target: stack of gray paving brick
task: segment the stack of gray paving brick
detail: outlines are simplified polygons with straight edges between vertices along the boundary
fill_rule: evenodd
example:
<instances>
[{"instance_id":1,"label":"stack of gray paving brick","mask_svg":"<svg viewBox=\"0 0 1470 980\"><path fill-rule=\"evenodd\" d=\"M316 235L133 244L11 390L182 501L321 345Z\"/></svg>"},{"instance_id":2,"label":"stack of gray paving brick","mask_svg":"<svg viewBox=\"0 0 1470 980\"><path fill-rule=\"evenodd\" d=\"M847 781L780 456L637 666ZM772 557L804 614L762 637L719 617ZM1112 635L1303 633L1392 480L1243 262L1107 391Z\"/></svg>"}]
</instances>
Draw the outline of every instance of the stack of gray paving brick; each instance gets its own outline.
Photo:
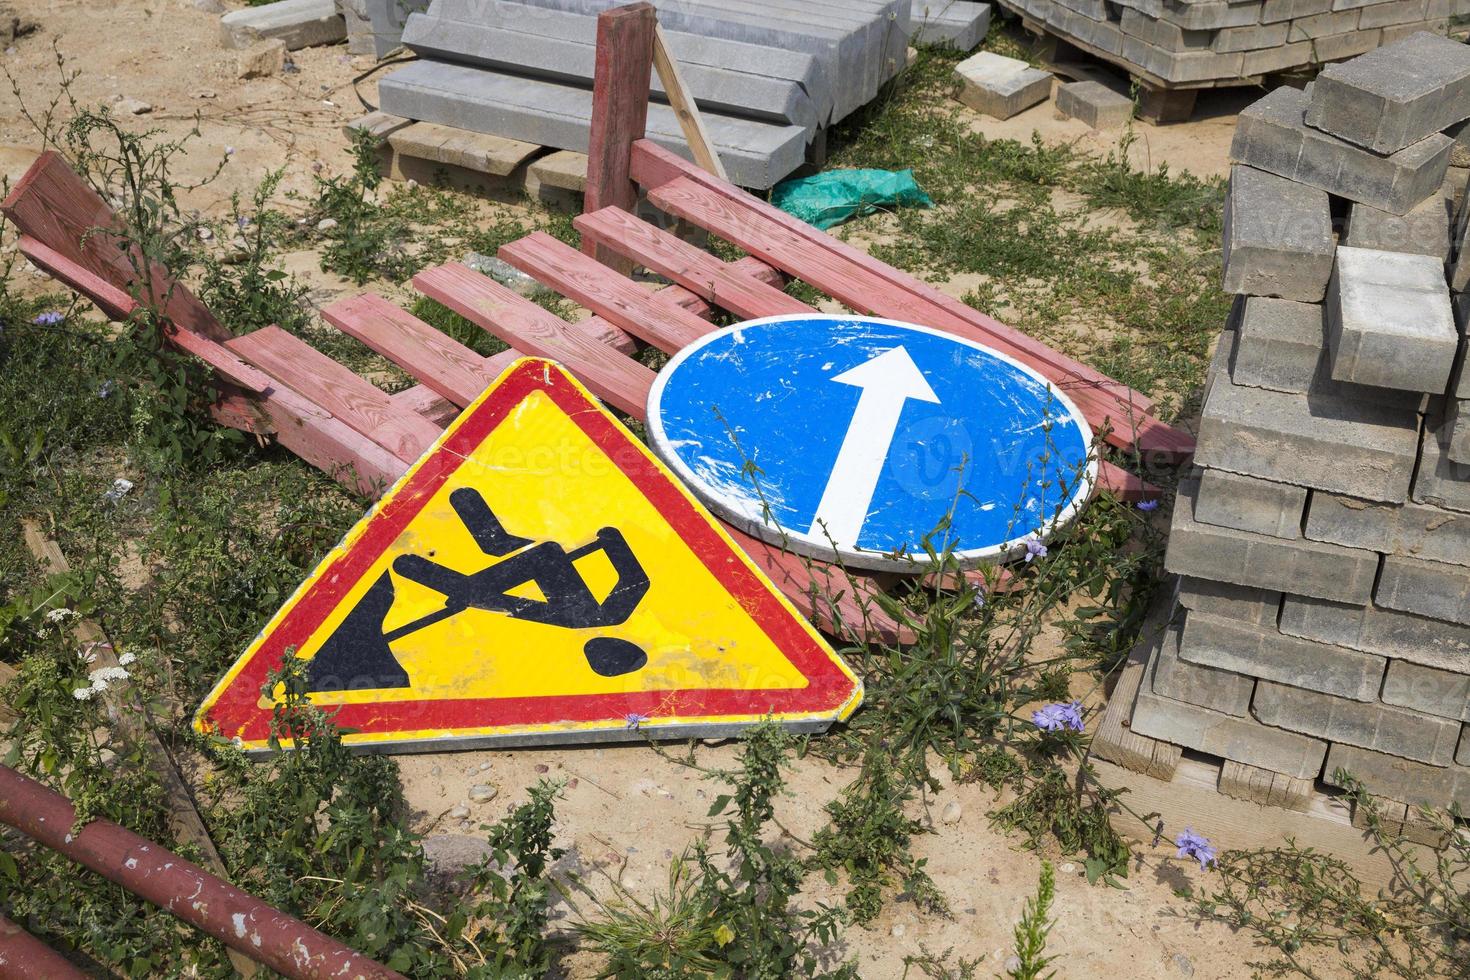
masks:
<instances>
[{"instance_id":1,"label":"stack of gray paving brick","mask_svg":"<svg viewBox=\"0 0 1470 980\"><path fill-rule=\"evenodd\" d=\"M1152 657L1130 721L1133 732L1314 785L1348 769L1381 796L1408 803L1470 806L1470 437L1466 433L1470 372L1466 370L1470 204L1463 194L1470 161L1470 47L1427 32L1325 70L1308 89L1278 88L1242 113L1232 147L1233 167L1225 213L1224 285L1238 297L1207 378L1196 460L1198 471L1180 488L1165 563L1181 577L1173 623Z\"/></svg>"},{"instance_id":2,"label":"stack of gray paving brick","mask_svg":"<svg viewBox=\"0 0 1470 980\"><path fill-rule=\"evenodd\" d=\"M748 187L768 188L801 165L825 128L868 102L906 63L906 50L916 29L924 39L974 46L988 25L989 6L921 0L655 0L661 27L731 179ZM585 153L589 129L597 15L619 0L434 0L426 12L409 15L400 40L421 59L383 78L379 90L382 110L394 115ZM649 108L648 136L656 142L689 155L676 115L657 101ZM662 89L654 78L655 99L662 99Z\"/></svg>"},{"instance_id":3,"label":"stack of gray paving brick","mask_svg":"<svg viewBox=\"0 0 1470 980\"><path fill-rule=\"evenodd\" d=\"M1078 0L1000 0L1006 6L1060 38L1085 49L1160 87L1203 87L1252 83L1267 75L1329 63L1361 54L1424 30L1440 34L1464 33L1470 20L1470 0Z\"/></svg>"}]
</instances>

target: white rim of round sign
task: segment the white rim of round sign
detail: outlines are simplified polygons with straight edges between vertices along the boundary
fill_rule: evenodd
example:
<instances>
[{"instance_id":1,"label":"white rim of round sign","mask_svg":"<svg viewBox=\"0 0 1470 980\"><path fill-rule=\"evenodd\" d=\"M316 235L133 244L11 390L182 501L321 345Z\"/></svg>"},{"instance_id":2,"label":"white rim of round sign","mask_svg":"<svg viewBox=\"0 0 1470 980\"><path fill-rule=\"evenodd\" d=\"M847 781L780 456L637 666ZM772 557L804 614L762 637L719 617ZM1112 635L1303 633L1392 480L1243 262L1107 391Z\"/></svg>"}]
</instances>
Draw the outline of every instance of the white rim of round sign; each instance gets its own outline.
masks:
<instances>
[{"instance_id":1,"label":"white rim of round sign","mask_svg":"<svg viewBox=\"0 0 1470 980\"><path fill-rule=\"evenodd\" d=\"M1025 553L1026 543L1039 537L1043 543L1076 517L1096 486L1099 462L1093 448L1094 434L1086 418L1066 394L1040 372L995 349L942 330L887 318L814 313L775 316L743 321L707 335L678 351L657 374L648 394L646 428L650 443L659 456L711 510L733 525L765 541L792 552L825 561L836 559L848 566L873 570L910 570L928 560L925 556L904 556L837 544L826 538L787 529L767 521L759 512L752 513L713 493L672 446L663 425L660 411L662 396L669 379L685 361L704 348L739 330L801 322L885 325L931 335L994 357L1044 385L1064 412L1057 417L1069 417L1083 435L1087 448L1087 462L1071 499L1055 516L1043 522L1040 529L995 545L974 549L953 551L950 556L963 567L972 567L991 559L1009 560Z\"/></svg>"}]
</instances>

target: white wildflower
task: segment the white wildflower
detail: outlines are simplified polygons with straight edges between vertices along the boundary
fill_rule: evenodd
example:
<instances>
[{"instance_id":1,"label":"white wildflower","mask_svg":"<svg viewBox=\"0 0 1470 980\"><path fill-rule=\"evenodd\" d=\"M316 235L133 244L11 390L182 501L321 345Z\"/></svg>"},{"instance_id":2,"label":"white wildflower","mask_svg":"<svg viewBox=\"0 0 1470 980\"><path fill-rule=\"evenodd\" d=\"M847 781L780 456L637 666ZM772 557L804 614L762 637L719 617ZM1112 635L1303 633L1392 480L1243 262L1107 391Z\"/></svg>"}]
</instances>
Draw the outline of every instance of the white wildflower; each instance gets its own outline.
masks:
<instances>
[{"instance_id":1,"label":"white wildflower","mask_svg":"<svg viewBox=\"0 0 1470 980\"><path fill-rule=\"evenodd\" d=\"M57 624L65 622L70 617L75 615L69 608L61 607L47 612L45 617L48 622Z\"/></svg>"},{"instance_id":2,"label":"white wildflower","mask_svg":"<svg viewBox=\"0 0 1470 980\"><path fill-rule=\"evenodd\" d=\"M92 687L82 687L74 689L72 693L74 698L80 701L87 701L94 693Z\"/></svg>"},{"instance_id":3,"label":"white wildflower","mask_svg":"<svg viewBox=\"0 0 1470 980\"><path fill-rule=\"evenodd\" d=\"M120 666L125 667L130 665L136 661L136 656L133 652L129 651L124 653L117 659Z\"/></svg>"}]
</instances>

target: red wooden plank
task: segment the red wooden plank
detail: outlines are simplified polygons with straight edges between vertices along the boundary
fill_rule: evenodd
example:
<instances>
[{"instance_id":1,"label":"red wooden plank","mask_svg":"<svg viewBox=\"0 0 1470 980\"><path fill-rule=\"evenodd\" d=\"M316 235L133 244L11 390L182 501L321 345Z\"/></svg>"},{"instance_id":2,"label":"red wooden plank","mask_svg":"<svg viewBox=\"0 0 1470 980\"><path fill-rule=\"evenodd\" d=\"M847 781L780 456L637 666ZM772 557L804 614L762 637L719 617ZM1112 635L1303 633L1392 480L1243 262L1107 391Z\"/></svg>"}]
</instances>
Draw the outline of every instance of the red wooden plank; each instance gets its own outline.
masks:
<instances>
[{"instance_id":1,"label":"red wooden plank","mask_svg":"<svg viewBox=\"0 0 1470 980\"><path fill-rule=\"evenodd\" d=\"M27 235L21 235L18 244L20 251L36 266L93 302L111 321L122 321L131 316L138 306L130 295L51 247Z\"/></svg>"},{"instance_id":2,"label":"red wooden plank","mask_svg":"<svg viewBox=\"0 0 1470 980\"><path fill-rule=\"evenodd\" d=\"M440 429L445 428L460 412L459 406L441 396L431 388L421 383L390 396L395 404L404 410L413 412L423 417Z\"/></svg>"},{"instance_id":3,"label":"red wooden plank","mask_svg":"<svg viewBox=\"0 0 1470 980\"><path fill-rule=\"evenodd\" d=\"M672 303L656 299L645 288L597 263L545 233L538 232L501 247L498 254L502 259L614 324L667 352L673 353L707 333L711 327L698 316Z\"/></svg>"},{"instance_id":4,"label":"red wooden plank","mask_svg":"<svg viewBox=\"0 0 1470 980\"><path fill-rule=\"evenodd\" d=\"M590 211L612 206L632 212L637 204L638 191L630 176L631 146L645 135L657 14L649 3L639 2L603 11L598 15L585 199L585 209ZM621 274L631 272L630 262L590 241L585 241L582 249Z\"/></svg>"},{"instance_id":5,"label":"red wooden plank","mask_svg":"<svg viewBox=\"0 0 1470 980\"><path fill-rule=\"evenodd\" d=\"M1108 461L1104 460L1099 463L1097 489L1109 490L1121 500L1128 502L1135 502L1161 498L1162 494L1161 488Z\"/></svg>"},{"instance_id":6,"label":"red wooden plank","mask_svg":"<svg viewBox=\"0 0 1470 980\"><path fill-rule=\"evenodd\" d=\"M685 176L649 191L650 200L666 211L687 218L826 292L859 312L923 323L984 344L1042 372L1077 404L1094 428L1106 431L1109 444L1180 459L1194 450L1191 436L1144 414L1141 401L1130 406L1120 402L1115 381L1102 384L1077 377L1079 365L1014 330L986 333L947 309L916 295L878 281L867 268L842 255L813 246L809 240L742 203L715 195Z\"/></svg>"},{"instance_id":7,"label":"red wooden plank","mask_svg":"<svg viewBox=\"0 0 1470 980\"><path fill-rule=\"evenodd\" d=\"M398 406L389 395L358 375L277 326L268 326L228 342L227 346L281 382L299 391L309 392L321 407L406 462L415 462L437 438L442 431L425 419Z\"/></svg>"},{"instance_id":8,"label":"red wooden plank","mask_svg":"<svg viewBox=\"0 0 1470 980\"><path fill-rule=\"evenodd\" d=\"M158 263L146 262L135 252L130 256L119 243L120 220L90 186L75 174L56 151L45 151L8 194L0 209L22 233L44 244L124 292L149 296L177 326L221 342L231 335L201 301L180 284Z\"/></svg>"},{"instance_id":9,"label":"red wooden plank","mask_svg":"<svg viewBox=\"0 0 1470 980\"><path fill-rule=\"evenodd\" d=\"M806 245L822 249L851 263L870 276L874 283L892 287L936 308L935 315L949 314L942 319L931 318L929 325L952 330L994 346L999 341L1009 341L1020 349L1059 369L1058 374L1097 384L1115 394L1123 405L1131 406L1137 411L1146 411L1153 406L1150 398L1063 354L944 293L930 285L750 195L644 138L632 145L630 169L634 180L648 189L661 188L682 178L745 211L755 220L773 224L796 236ZM965 328L978 332L974 337Z\"/></svg>"},{"instance_id":10,"label":"red wooden plank","mask_svg":"<svg viewBox=\"0 0 1470 980\"><path fill-rule=\"evenodd\" d=\"M485 358L379 296L372 294L363 294L328 305L321 312L325 320L393 362L437 394L462 407L473 401L518 355L508 351Z\"/></svg>"},{"instance_id":11,"label":"red wooden plank","mask_svg":"<svg viewBox=\"0 0 1470 980\"><path fill-rule=\"evenodd\" d=\"M260 396L262 408L274 424L279 442L294 453L347 486L369 497L377 497L403 472L404 462L287 386L281 385Z\"/></svg>"},{"instance_id":12,"label":"red wooden plank","mask_svg":"<svg viewBox=\"0 0 1470 980\"><path fill-rule=\"evenodd\" d=\"M590 336L585 324L570 324L494 281L460 264L452 263L417 274L413 281L419 291L506 341L516 350L557 361L573 372L594 394L623 411L641 416L654 375L648 368ZM560 247L598 270L598 274L612 279L615 274L565 246Z\"/></svg>"},{"instance_id":13,"label":"red wooden plank","mask_svg":"<svg viewBox=\"0 0 1470 980\"><path fill-rule=\"evenodd\" d=\"M711 254L619 208L606 208L579 216L573 222L585 239L589 237L682 286L705 300L746 319L814 312L813 308L765 282L737 271Z\"/></svg>"}]
</instances>

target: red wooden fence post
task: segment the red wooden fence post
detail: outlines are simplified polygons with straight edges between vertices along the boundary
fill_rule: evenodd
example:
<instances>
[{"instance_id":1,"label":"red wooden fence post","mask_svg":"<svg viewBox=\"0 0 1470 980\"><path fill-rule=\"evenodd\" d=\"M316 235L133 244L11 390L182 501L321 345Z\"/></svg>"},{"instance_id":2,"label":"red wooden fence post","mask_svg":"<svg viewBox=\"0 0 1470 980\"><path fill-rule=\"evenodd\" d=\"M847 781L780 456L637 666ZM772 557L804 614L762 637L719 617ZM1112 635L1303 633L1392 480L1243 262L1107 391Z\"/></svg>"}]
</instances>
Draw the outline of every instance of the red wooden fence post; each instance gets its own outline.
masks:
<instances>
[{"instance_id":1,"label":"red wooden fence post","mask_svg":"<svg viewBox=\"0 0 1470 980\"><path fill-rule=\"evenodd\" d=\"M637 200L637 189L630 176L631 144L645 135L651 78L656 14L652 4L640 2L605 10L598 17L593 98L584 209L590 213L611 205L633 213ZM583 251L623 275L632 272L633 262L592 241L583 240Z\"/></svg>"}]
</instances>

